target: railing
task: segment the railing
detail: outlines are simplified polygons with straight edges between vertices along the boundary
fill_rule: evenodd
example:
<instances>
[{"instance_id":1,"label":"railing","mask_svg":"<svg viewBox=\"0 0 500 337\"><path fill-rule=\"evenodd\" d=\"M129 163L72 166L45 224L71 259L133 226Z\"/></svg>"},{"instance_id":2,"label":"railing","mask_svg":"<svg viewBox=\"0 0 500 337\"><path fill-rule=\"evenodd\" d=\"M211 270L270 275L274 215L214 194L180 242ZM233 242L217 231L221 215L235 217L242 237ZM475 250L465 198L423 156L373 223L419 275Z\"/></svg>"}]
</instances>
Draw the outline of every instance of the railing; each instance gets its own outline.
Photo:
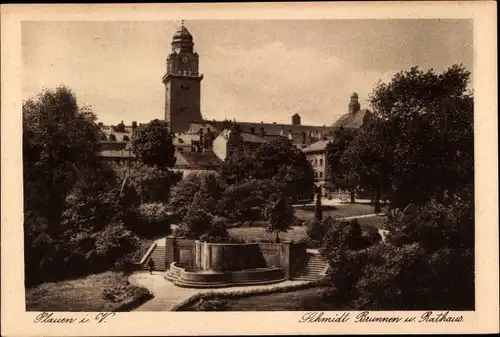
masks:
<instances>
[{"instance_id":1,"label":"railing","mask_svg":"<svg viewBox=\"0 0 500 337\"><path fill-rule=\"evenodd\" d=\"M147 251L143 256L139 262L135 262L133 263L134 267L134 269L141 269L143 265L146 261L152 254L157 245L157 243L155 242L151 244L151 245Z\"/></svg>"}]
</instances>

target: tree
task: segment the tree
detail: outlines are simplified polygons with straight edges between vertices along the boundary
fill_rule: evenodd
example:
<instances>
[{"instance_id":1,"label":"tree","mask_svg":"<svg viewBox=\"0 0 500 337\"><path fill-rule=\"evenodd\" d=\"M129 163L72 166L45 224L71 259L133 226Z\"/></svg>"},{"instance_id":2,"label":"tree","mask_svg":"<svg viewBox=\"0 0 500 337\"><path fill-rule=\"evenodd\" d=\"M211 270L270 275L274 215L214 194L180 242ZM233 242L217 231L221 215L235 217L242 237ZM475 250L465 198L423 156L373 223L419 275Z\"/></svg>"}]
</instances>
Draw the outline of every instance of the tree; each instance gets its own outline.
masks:
<instances>
[{"instance_id":1,"label":"tree","mask_svg":"<svg viewBox=\"0 0 500 337\"><path fill-rule=\"evenodd\" d=\"M266 230L270 233L276 233L276 242L279 243L279 232L285 232L291 228L291 224L293 220L293 209L286 194L283 190L279 190L272 194L268 203L263 210L263 215L267 221L267 225Z\"/></svg>"},{"instance_id":2,"label":"tree","mask_svg":"<svg viewBox=\"0 0 500 337\"><path fill-rule=\"evenodd\" d=\"M24 210L33 211L47 220L48 231L52 234L57 235L60 215L64 207L64 200L67 194L78 181L81 173L92 171L92 167L98 165L97 155L98 147L99 131L95 121L95 116L89 108L78 108L76 97L68 87L61 86L54 90L45 90L35 98L23 102L23 160L24 182Z\"/></svg>"},{"instance_id":3,"label":"tree","mask_svg":"<svg viewBox=\"0 0 500 337\"><path fill-rule=\"evenodd\" d=\"M361 176L362 180L370 182L370 186L377 189L388 181L391 185L391 205L398 207L402 207L411 202L422 203L434 197L441 201L447 193L459 190L461 186L473 183L474 176L473 163L474 152L473 131L473 95L467 88L470 72L460 65L454 65L440 74L435 73L432 69L425 72L416 67L397 73L388 84L378 83L370 99L372 110L371 121L362 127L362 136L358 137L350 154L355 169Z\"/></svg>"},{"instance_id":4,"label":"tree","mask_svg":"<svg viewBox=\"0 0 500 337\"><path fill-rule=\"evenodd\" d=\"M181 219L184 217L194 201L197 194L200 194L197 202L197 208L206 212L214 214L216 213L217 205L218 201L222 198L223 188L218 174L213 172L205 172L203 173L194 173L188 175L176 185L172 188L170 198L169 205L173 212Z\"/></svg>"},{"instance_id":5,"label":"tree","mask_svg":"<svg viewBox=\"0 0 500 337\"><path fill-rule=\"evenodd\" d=\"M389 244L373 245L363 253L365 260L363 275L355 285L360 295L359 304L366 309L377 308L416 310L474 310L474 211L472 193L466 192L461 195L454 195L444 204L432 200L424 205L409 207L389 219L391 234L388 239Z\"/></svg>"},{"instance_id":6,"label":"tree","mask_svg":"<svg viewBox=\"0 0 500 337\"><path fill-rule=\"evenodd\" d=\"M296 200L307 197L308 199L314 192L314 172L310 163L303 152L299 149L288 138L280 137L274 140L263 143L253 156L253 163L251 167L250 176L259 179L267 179L272 178L284 184L286 188L286 193L292 200Z\"/></svg>"},{"instance_id":7,"label":"tree","mask_svg":"<svg viewBox=\"0 0 500 337\"><path fill-rule=\"evenodd\" d=\"M224 191L217 205L217 213L232 219L241 221L258 220L262 217L261 210L267 203L271 195L278 187L279 183L271 179L262 180L252 179L248 179L239 184L229 185Z\"/></svg>"},{"instance_id":8,"label":"tree","mask_svg":"<svg viewBox=\"0 0 500 337\"><path fill-rule=\"evenodd\" d=\"M156 166L141 165L133 168L130 172L126 167L118 167L116 169L122 182L125 181L125 187L133 189L139 200L138 199L139 204L144 203L167 202L169 197L171 188L182 179L181 174L169 170L161 169Z\"/></svg>"},{"instance_id":9,"label":"tree","mask_svg":"<svg viewBox=\"0 0 500 337\"><path fill-rule=\"evenodd\" d=\"M365 117L365 121L361 130L358 135L350 144L344 153L341 159L341 164L350 172L346 175L348 183L352 188L356 184L365 189L371 190L375 208L375 214L381 211L380 201L382 192L389 189L391 166L391 154L380 138L378 120L373 121L370 117Z\"/></svg>"},{"instance_id":10,"label":"tree","mask_svg":"<svg viewBox=\"0 0 500 337\"><path fill-rule=\"evenodd\" d=\"M119 203L119 185L112 169L98 157L100 133L95 121L95 117L89 107L78 107L76 97L70 89L62 86L53 90L45 90L36 97L23 102L23 162L24 184L24 229L25 279L26 285L33 285L40 282L104 270L111 266L115 257L123 257L135 249L136 237L128 231L124 231L121 226L130 225L132 219L127 209ZM108 254L107 247L113 250L113 254ZM111 238L103 240L98 238Z\"/></svg>"},{"instance_id":11,"label":"tree","mask_svg":"<svg viewBox=\"0 0 500 337\"><path fill-rule=\"evenodd\" d=\"M327 173L327 183L329 188L334 189L348 189L351 194L351 202L354 203L355 191L358 186L356 180L351 178L349 167L345 161L341 161L350 144L356 136L356 132L352 130L341 127L341 128L335 130L333 140L327 144L326 151L326 162L328 166Z\"/></svg>"},{"instance_id":12,"label":"tree","mask_svg":"<svg viewBox=\"0 0 500 337\"><path fill-rule=\"evenodd\" d=\"M155 119L146 125L137 129L136 134L132 142L134 155L135 154L145 165L156 166L163 169L174 166L176 160L175 155L175 148L173 144L173 139L166 122Z\"/></svg>"},{"instance_id":13,"label":"tree","mask_svg":"<svg viewBox=\"0 0 500 337\"><path fill-rule=\"evenodd\" d=\"M348 222L329 219L329 229L323 240L320 252L324 258L328 261L330 267L328 271L328 279L339 295L338 300L347 301L351 301L357 298L356 289L354 286L363 275L364 258L357 253L363 248L365 248L360 225L356 220Z\"/></svg>"}]
</instances>

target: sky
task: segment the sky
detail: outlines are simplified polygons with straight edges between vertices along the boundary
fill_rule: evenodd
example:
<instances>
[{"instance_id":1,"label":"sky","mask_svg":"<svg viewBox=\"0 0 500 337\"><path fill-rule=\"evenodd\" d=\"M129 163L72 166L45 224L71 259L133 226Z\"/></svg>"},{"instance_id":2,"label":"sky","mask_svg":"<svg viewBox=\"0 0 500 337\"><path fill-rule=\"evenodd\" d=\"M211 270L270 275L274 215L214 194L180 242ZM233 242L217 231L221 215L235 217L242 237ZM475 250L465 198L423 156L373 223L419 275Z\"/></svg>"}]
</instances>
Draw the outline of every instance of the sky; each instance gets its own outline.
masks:
<instances>
[{"instance_id":1,"label":"sky","mask_svg":"<svg viewBox=\"0 0 500 337\"><path fill-rule=\"evenodd\" d=\"M362 108L369 108L369 96L378 81L388 82L396 72L416 66L441 72L453 64L461 63L472 72L473 61L472 20L401 19L385 20L288 20L186 21L185 25L194 37L195 49L200 56L200 72L204 74L201 89L201 111L206 119L236 119L236 121L289 123L294 112L302 116L302 124L329 125L346 112L352 92L357 92ZM90 105L101 122L114 125L123 120L127 125L133 121L147 122L155 118L164 118L165 90L161 80L166 68L166 58L170 51L172 36L180 25L179 21L120 21L112 22L86 21L78 22L32 21L22 23L23 99L33 97L44 88L53 89L62 83L72 89L77 97L79 105Z\"/></svg>"}]
</instances>

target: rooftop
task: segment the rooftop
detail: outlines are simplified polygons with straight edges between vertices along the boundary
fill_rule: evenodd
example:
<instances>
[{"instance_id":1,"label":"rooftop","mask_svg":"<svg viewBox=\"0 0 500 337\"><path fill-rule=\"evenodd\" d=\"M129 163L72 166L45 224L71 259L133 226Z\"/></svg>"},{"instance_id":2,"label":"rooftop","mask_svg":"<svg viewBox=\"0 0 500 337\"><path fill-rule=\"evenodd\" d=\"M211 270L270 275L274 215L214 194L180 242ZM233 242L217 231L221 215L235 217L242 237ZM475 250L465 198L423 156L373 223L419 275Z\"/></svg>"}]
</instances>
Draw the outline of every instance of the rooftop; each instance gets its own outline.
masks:
<instances>
[{"instance_id":1,"label":"rooftop","mask_svg":"<svg viewBox=\"0 0 500 337\"><path fill-rule=\"evenodd\" d=\"M317 152L321 152L326 150L327 144L332 140L321 140L319 141L314 143L304 148L302 151L306 153Z\"/></svg>"}]
</instances>

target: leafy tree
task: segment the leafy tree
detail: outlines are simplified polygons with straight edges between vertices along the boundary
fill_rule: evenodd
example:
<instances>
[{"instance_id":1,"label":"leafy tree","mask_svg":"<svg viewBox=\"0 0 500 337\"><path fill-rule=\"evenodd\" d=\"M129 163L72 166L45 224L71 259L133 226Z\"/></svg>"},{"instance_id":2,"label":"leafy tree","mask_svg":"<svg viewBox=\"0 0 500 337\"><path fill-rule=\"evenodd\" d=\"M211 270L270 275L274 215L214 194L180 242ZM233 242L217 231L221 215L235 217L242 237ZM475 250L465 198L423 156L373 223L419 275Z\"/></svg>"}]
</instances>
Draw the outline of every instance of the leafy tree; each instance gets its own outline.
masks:
<instances>
[{"instance_id":1,"label":"leafy tree","mask_svg":"<svg viewBox=\"0 0 500 337\"><path fill-rule=\"evenodd\" d=\"M467 88L470 72L460 65L454 65L438 75L432 69L425 72L416 67L397 73L389 83L378 83L370 99L372 108L371 121L362 127L362 136L358 137L349 155L352 159L352 166L359 174L364 183L369 185L379 195L380 190L386 182L390 182L391 196L391 205L398 207L402 207L411 202L422 203L434 197L442 201L447 193L457 191L464 185L473 183L474 174L473 165L474 150L473 141L473 97Z\"/></svg>"},{"instance_id":2,"label":"leafy tree","mask_svg":"<svg viewBox=\"0 0 500 337\"><path fill-rule=\"evenodd\" d=\"M292 200L296 200L302 197L310 197L314 192L314 172L310 163L303 152L299 149L288 138L280 137L274 140L263 143L253 156L253 164L249 175L257 179L267 179L272 178L279 182L285 184L287 194Z\"/></svg>"},{"instance_id":3,"label":"leafy tree","mask_svg":"<svg viewBox=\"0 0 500 337\"><path fill-rule=\"evenodd\" d=\"M389 223L392 233L388 239L390 243L386 245L374 245L365 252L366 262L362 277L356 286L360 295L359 304L367 308L405 309L470 310L474 308L474 232L473 199L466 194L461 196L455 195L444 204L432 200L423 206L408 207L402 212L391 218Z\"/></svg>"},{"instance_id":4,"label":"leafy tree","mask_svg":"<svg viewBox=\"0 0 500 337\"><path fill-rule=\"evenodd\" d=\"M341 128L335 130L333 140L327 144L326 151L326 162L328 166L327 173L327 184L330 189L348 189L351 194L351 202L354 202L355 191L358 186L357 181L350 176L351 171L345 161L342 161L343 156L347 150L349 145L354 139L356 135L355 131L341 127Z\"/></svg>"},{"instance_id":5,"label":"leafy tree","mask_svg":"<svg viewBox=\"0 0 500 337\"><path fill-rule=\"evenodd\" d=\"M182 219L186 214L192 203L197 193L200 192L200 205L204 210L208 210L213 214L218 201L221 197L222 192L222 188L216 173L207 172L205 173L193 173L188 175L172 188L170 195L169 206L176 216Z\"/></svg>"},{"instance_id":6,"label":"leafy tree","mask_svg":"<svg viewBox=\"0 0 500 337\"><path fill-rule=\"evenodd\" d=\"M225 216L234 220L244 221L253 220L258 220L262 218L261 210L267 203L272 193L278 188L279 184L270 179L265 180L249 179L237 185L229 185L223 193L217 205L217 213Z\"/></svg>"},{"instance_id":7,"label":"leafy tree","mask_svg":"<svg viewBox=\"0 0 500 337\"><path fill-rule=\"evenodd\" d=\"M234 151L226 158L225 162L221 165L220 172L221 176L223 180L226 185L240 184L246 181L249 177L249 175L252 170L253 161L254 157L253 152L242 147Z\"/></svg>"},{"instance_id":8,"label":"leafy tree","mask_svg":"<svg viewBox=\"0 0 500 337\"><path fill-rule=\"evenodd\" d=\"M347 301L351 301L357 298L356 289L352 286L363 276L362 269L364 265L364 260L357 252L365 247L361 228L356 219L349 222L334 220L330 220L330 228L323 240L323 245L320 251L323 256L329 263L328 278L332 286L336 288L338 294L340 294L338 300Z\"/></svg>"},{"instance_id":9,"label":"leafy tree","mask_svg":"<svg viewBox=\"0 0 500 337\"><path fill-rule=\"evenodd\" d=\"M169 170L161 169L156 166L150 166L142 165L133 168L130 172L130 175L128 169L124 167L118 167L117 170L120 180L124 184L124 188L128 188L133 189L133 193L138 199L138 204L144 203L167 202L170 194L170 191L182 178L181 174Z\"/></svg>"},{"instance_id":10,"label":"leafy tree","mask_svg":"<svg viewBox=\"0 0 500 337\"><path fill-rule=\"evenodd\" d=\"M144 164L161 168L172 167L175 163L175 148L173 144L173 139L166 122L154 119L143 127L138 128L132 143L133 145L133 152Z\"/></svg>"},{"instance_id":11,"label":"leafy tree","mask_svg":"<svg viewBox=\"0 0 500 337\"><path fill-rule=\"evenodd\" d=\"M291 224L293 220L293 209L286 194L282 190L278 190L272 194L268 203L263 210L263 215L267 221L267 226L266 228L267 232L271 233L276 232L276 242L279 242L279 232L285 232L291 228Z\"/></svg>"},{"instance_id":12,"label":"leafy tree","mask_svg":"<svg viewBox=\"0 0 500 337\"><path fill-rule=\"evenodd\" d=\"M35 98L23 102L23 154L25 210L33 210L47 220L48 230L51 234L56 234L61 213L64 206L64 200L67 194L77 182L80 172L97 163L97 153L98 129L95 123L95 115L87 108L79 108L75 96L71 90L62 86L56 89L44 91Z\"/></svg>"},{"instance_id":13,"label":"leafy tree","mask_svg":"<svg viewBox=\"0 0 500 337\"><path fill-rule=\"evenodd\" d=\"M91 272L103 271L111 266L114 258L122 258L134 249L137 238L129 231L121 229L133 223L133 218L128 210L120 203L117 179L112 169L96 155L99 149L100 131L95 122L95 116L88 107L79 107L75 96L70 89L62 86L53 90L45 90L36 97L23 102L23 162L24 184L24 226L25 280L27 287L48 280L54 281L66 277L81 275ZM112 226L123 226L117 229Z\"/></svg>"},{"instance_id":14,"label":"leafy tree","mask_svg":"<svg viewBox=\"0 0 500 337\"><path fill-rule=\"evenodd\" d=\"M365 189L371 190L373 194L372 199L375 203L375 214L381 211L380 201L382 192L389 189L391 166L391 154L380 139L379 128L375 121L368 117L358 135L350 144L350 145L344 153L341 159L341 163L349 172L347 176L348 185L352 187L357 184Z\"/></svg>"}]
</instances>

